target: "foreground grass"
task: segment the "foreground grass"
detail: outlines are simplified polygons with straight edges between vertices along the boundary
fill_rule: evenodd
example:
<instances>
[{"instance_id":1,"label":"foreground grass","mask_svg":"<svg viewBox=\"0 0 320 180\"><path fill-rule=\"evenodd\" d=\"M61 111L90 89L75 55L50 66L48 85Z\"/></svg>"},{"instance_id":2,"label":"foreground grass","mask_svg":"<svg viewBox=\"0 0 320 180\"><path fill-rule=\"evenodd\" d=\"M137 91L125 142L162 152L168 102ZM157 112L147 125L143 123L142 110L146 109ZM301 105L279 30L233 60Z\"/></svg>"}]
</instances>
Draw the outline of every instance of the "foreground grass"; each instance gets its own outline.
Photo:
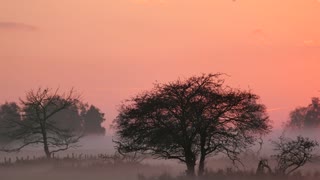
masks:
<instances>
[{"instance_id":1,"label":"foreground grass","mask_svg":"<svg viewBox=\"0 0 320 180\"><path fill-rule=\"evenodd\" d=\"M132 162L109 161L98 159L54 159L50 160L40 159L19 161L11 164L2 164L0 167L0 180L68 180L72 179L79 180L156 180L235 180L316 180L320 179L320 172L314 171L311 173L303 173L299 171L289 176L282 176L269 174L261 175L256 175L254 170L246 171L235 170L231 168L226 168L218 170L209 171L202 177L196 177L192 178L184 176L183 172L173 166L169 167L165 165L154 165Z\"/></svg>"}]
</instances>

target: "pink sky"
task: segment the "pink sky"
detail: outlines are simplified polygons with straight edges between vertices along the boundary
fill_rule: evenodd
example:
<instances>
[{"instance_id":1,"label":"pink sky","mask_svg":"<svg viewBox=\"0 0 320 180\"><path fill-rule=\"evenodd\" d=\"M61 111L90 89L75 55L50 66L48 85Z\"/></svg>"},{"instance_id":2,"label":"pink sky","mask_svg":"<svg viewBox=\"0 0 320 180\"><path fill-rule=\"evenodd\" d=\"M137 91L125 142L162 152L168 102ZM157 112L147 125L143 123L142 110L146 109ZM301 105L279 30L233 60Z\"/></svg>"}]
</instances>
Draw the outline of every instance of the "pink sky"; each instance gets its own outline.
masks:
<instances>
[{"instance_id":1,"label":"pink sky","mask_svg":"<svg viewBox=\"0 0 320 180\"><path fill-rule=\"evenodd\" d=\"M0 79L2 83L0 90L0 102L17 100L19 96L23 98L26 91L40 86L66 89L74 87L83 95L83 99L99 107L106 115L108 125L117 114L116 108L122 101L143 90L151 88L154 81L167 82L182 77L204 73L222 72L231 75L226 79L229 85L245 89L249 88L261 96L261 100L269 109L271 118L278 128L288 117L288 112L297 106L307 105L312 96L319 96L320 84L318 84L320 63L320 2L316 0L232 0L71 0L64 1L49 0L0 0Z\"/></svg>"}]
</instances>

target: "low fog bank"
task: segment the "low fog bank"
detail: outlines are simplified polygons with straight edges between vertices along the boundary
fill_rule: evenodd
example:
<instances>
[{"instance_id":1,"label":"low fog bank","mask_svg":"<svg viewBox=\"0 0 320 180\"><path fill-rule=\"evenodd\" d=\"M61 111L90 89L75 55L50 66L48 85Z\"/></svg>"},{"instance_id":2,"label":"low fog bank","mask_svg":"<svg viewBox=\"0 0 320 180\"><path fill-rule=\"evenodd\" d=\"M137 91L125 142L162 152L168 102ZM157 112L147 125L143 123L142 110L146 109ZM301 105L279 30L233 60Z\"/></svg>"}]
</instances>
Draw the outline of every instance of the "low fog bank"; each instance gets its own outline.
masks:
<instances>
[{"instance_id":1,"label":"low fog bank","mask_svg":"<svg viewBox=\"0 0 320 180\"><path fill-rule=\"evenodd\" d=\"M90 136L86 136L81 139L80 140L76 148L72 148L55 154L55 156L58 156L62 158L74 154L81 155L79 154L86 155L84 154L91 155L108 154L112 154L115 152L114 149L114 145L112 141L112 137L110 136L96 136L92 135ZM39 146L29 146L18 152L12 152L8 153L4 152L0 152L0 163L5 158L13 158L13 161L16 157L20 157L27 158L29 155L29 158L46 156L45 155L43 151L43 149L40 144ZM10 145L13 146L15 145Z\"/></svg>"},{"instance_id":2,"label":"low fog bank","mask_svg":"<svg viewBox=\"0 0 320 180\"><path fill-rule=\"evenodd\" d=\"M159 176L164 173L176 176L184 174L186 168L184 164L174 160L167 160L155 159L151 157L147 157L140 163L128 165L118 164L105 164L104 159L99 159L99 155L103 154L112 156L115 152L113 140L113 136L86 136L80 140L78 148L57 153L54 157L62 158L75 156L75 157L94 156L99 160L92 161L90 166L84 165L78 162L75 169L72 161L70 166L61 165L47 163L41 164L21 165L9 167L0 167L1 179L25 179L23 180L45 178L49 180L63 179L75 179L79 180L92 178L95 179L136 179L141 175L148 177ZM212 172L229 169L237 171L255 172L260 159L268 159L271 167L275 166L272 156L274 154L272 141L276 141L281 136L289 137L293 139L300 135L320 142L319 131L285 131L280 129L276 129L263 138L262 148L258 143L240 155L242 164L238 163L234 164L224 154L220 154L210 157L206 162L207 171ZM11 153L0 153L0 162L2 163L10 158L13 162L20 159L29 159L41 157L45 155L41 147L29 147L19 152ZM302 173L306 174L311 173L316 173L320 168L320 160L317 158L300 169ZM318 147L315 154L320 155Z\"/></svg>"},{"instance_id":3,"label":"low fog bank","mask_svg":"<svg viewBox=\"0 0 320 180\"><path fill-rule=\"evenodd\" d=\"M115 150L115 146L112 135L101 136L89 135L91 136L86 136L81 139L80 140L76 148L69 149L55 154L55 156L61 157L61 158L73 155L96 155L105 154L112 155L116 152ZM262 145L259 144L260 140L253 146L243 153L244 156L251 154L256 156L259 158L266 158L271 156L274 152L274 147L272 142L278 140L280 136L284 136L293 139L300 135L307 137L313 140L320 142L320 131L303 131L301 130L289 131L281 129L276 129L267 135L262 137ZM39 144L39 146L28 147L18 152L14 152L8 153L4 152L0 152L0 162L3 162L4 158L13 158L13 160L17 157L21 157L25 158L29 155L29 158L36 157L40 157L44 156L43 148ZM154 159L149 157L144 160L144 162L149 163L162 164L166 163L173 164L181 164L179 163L173 163L178 161ZM227 157L223 154L219 154L209 159L223 159ZM315 152L320 155L320 150L318 147Z\"/></svg>"},{"instance_id":4,"label":"low fog bank","mask_svg":"<svg viewBox=\"0 0 320 180\"><path fill-rule=\"evenodd\" d=\"M101 164L98 166L93 165L91 166L77 166L71 167L69 162L62 162L65 164L48 163L44 163L30 164L24 165L22 164L9 167L0 167L1 180L35 180L39 179L54 180L68 180L72 179L79 180L86 180L90 179L95 180L104 180L108 179L117 180L135 180L142 175L148 177L159 176L164 173L175 176L179 175L175 171L174 167L155 165L154 166L137 164L135 165L125 164L121 165L109 164Z\"/></svg>"}]
</instances>

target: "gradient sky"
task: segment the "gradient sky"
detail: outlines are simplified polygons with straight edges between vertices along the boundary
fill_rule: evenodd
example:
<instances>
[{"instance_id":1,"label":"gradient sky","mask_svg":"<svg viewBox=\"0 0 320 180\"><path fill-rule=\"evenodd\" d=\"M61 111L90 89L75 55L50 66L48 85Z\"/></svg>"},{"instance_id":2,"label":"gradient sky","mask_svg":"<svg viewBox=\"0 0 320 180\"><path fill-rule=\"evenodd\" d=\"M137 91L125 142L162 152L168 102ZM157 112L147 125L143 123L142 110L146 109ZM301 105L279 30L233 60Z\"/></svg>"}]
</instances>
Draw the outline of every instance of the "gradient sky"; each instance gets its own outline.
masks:
<instances>
[{"instance_id":1,"label":"gradient sky","mask_svg":"<svg viewBox=\"0 0 320 180\"><path fill-rule=\"evenodd\" d=\"M315 0L155 0L0 0L0 82L0 103L7 101L15 101L30 89L40 87L59 87L63 89L74 87L82 94L84 100L98 106L106 115L107 120L106 127L113 120L117 113L116 109L122 101L139 92L150 88L155 81L166 82L203 73L223 72L231 76L226 78L228 84L236 88L250 89L261 96L261 102L267 105L271 117L277 128L288 119L288 112L297 106L308 105L311 97L320 95L319 73L320 63L320 1Z\"/></svg>"}]
</instances>

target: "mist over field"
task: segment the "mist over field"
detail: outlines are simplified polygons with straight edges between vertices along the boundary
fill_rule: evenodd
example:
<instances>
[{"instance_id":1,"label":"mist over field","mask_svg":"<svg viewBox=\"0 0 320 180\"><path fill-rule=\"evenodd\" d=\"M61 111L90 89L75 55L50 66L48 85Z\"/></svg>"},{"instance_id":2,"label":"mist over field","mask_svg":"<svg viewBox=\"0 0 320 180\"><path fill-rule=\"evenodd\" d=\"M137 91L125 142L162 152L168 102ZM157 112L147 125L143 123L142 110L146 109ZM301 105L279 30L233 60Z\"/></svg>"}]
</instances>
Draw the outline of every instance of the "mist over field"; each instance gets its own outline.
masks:
<instances>
[{"instance_id":1,"label":"mist over field","mask_svg":"<svg viewBox=\"0 0 320 180\"><path fill-rule=\"evenodd\" d=\"M47 162L43 160L38 160L32 161L33 158L40 158L44 156L43 150L39 147L34 147L28 148L20 152L12 153L0 153L0 170L1 178L10 180L27 179L46 179L51 180L62 179L77 179L81 180L90 179L109 179L124 180L129 179L136 180L141 180L145 178L167 180L176 179L189 179L184 176L185 168L183 164L173 160L167 160L155 159L147 155L140 163L123 162L120 160L106 160L98 157L99 154L108 154L112 156L115 152L114 145L112 141L113 136L90 136L82 139L79 143L79 148L68 150L54 155L60 159L67 158L60 162L58 161ZM222 154L210 158L206 161L208 174L204 179L208 178L225 179L259 179L254 175L260 158L268 158L274 153L271 141L281 136L284 132L281 129L273 131L263 139L264 143L260 152L258 153L260 146L256 145L249 149L241 155L242 165L235 166L226 156ZM320 159L315 159L298 171L302 174L296 174L293 179L303 179L303 176L310 176L306 179L319 178ZM13 161L17 161L17 157L21 162L11 165L4 165L5 158L7 162L10 157ZM306 135L313 139L320 140L317 136L317 132ZM286 136L294 138L302 133L292 133L286 133ZM75 155L75 159L83 159L81 160L68 160L67 157L71 158ZM276 162L270 161L269 164L274 167ZM270 179L277 177L259 177L259 178ZM320 149L316 149L316 154L320 154ZM91 160L90 156L96 156ZM30 163L26 160L30 158ZM283 177L278 178L283 180Z\"/></svg>"}]
</instances>

